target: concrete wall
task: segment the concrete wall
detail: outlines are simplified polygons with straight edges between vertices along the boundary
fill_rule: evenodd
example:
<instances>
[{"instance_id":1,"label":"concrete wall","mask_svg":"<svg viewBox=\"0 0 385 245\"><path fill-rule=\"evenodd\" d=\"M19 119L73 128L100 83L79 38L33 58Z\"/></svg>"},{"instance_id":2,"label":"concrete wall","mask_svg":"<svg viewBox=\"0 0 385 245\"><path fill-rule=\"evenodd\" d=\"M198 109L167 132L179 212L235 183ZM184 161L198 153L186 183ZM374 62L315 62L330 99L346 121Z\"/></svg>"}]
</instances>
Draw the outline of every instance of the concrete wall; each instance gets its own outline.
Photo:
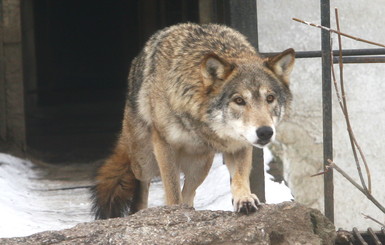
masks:
<instances>
[{"instance_id":1,"label":"concrete wall","mask_svg":"<svg viewBox=\"0 0 385 245\"><path fill-rule=\"evenodd\" d=\"M285 176L298 202L323 210L323 177L308 177L322 170L322 113L321 90L321 58L314 59L298 59L293 72L291 88L294 96L291 113L288 120L281 124L279 131L279 144L275 146L276 152L282 159L285 165ZM385 92L385 86L383 82L385 75L385 64L347 64L344 71L348 105L351 116L351 122L358 141L365 153L370 166L371 171L374 196L385 206L384 176L385 172L385 165L383 161L385 154L382 137L385 133L385 103L383 99ZM291 47L299 51L320 50L320 30L315 28L292 21L290 18L294 17L320 24L320 1L299 0L287 1L271 0L257 1L258 11L259 44L261 52L278 51ZM335 28L334 13L335 6L339 8L341 31L374 41L385 43L385 3L380 0L367 1L363 0L351 1L347 0L331 1L332 24ZM366 220L360 215L361 211L381 221L385 221L385 215L380 211L357 190L335 171L334 177L335 195L335 221L336 227L351 229L354 225L362 229L369 227L379 228L375 223ZM359 180L352 154L344 120L334 93L333 100L334 161L358 182ZM344 49L363 48L379 48L343 38L343 45ZM334 36L334 48L337 48L337 36Z\"/></svg>"}]
</instances>

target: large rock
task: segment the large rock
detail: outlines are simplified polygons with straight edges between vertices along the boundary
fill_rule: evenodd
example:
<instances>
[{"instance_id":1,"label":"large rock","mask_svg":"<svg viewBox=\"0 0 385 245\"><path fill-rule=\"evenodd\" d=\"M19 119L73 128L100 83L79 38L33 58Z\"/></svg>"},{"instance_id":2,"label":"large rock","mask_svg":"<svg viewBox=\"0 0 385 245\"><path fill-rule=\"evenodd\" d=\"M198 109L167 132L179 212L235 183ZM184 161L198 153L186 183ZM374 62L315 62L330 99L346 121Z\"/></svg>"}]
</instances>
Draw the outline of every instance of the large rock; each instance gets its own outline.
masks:
<instances>
[{"instance_id":1,"label":"large rock","mask_svg":"<svg viewBox=\"0 0 385 245\"><path fill-rule=\"evenodd\" d=\"M308 208L296 203L288 202L276 205L265 205L256 213L249 215L245 215L224 211L196 211L192 208L181 206L161 207L146 209L128 217L79 224L73 228L60 231L49 231L35 234L27 237L0 239L0 244L83 244L171 244L175 245L180 244L288 244L332 244L335 236L335 229L332 223L317 210Z\"/></svg>"}]
</instances>

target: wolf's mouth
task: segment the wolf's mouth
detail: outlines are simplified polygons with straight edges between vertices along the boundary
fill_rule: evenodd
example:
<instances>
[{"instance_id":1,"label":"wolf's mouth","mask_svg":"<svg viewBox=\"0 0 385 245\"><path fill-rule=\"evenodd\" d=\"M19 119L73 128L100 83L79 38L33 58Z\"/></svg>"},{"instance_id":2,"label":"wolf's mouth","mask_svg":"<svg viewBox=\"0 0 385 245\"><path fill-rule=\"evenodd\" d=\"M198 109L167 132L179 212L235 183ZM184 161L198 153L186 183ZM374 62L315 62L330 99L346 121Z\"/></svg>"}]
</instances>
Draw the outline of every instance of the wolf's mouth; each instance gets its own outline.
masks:
<instances>
[{"instance_id":1,"label":"wolf's mouth","mask_svg":"<svg viewBox=\"0 0 385 245\"><path fill-rule=\"evenodd\" d=\"M261 139L257 140L257 142L253 144L252 145L258 148L262 148L269 144L271 141L272 140L259 140Z\"/></svg>"}]
</instances>

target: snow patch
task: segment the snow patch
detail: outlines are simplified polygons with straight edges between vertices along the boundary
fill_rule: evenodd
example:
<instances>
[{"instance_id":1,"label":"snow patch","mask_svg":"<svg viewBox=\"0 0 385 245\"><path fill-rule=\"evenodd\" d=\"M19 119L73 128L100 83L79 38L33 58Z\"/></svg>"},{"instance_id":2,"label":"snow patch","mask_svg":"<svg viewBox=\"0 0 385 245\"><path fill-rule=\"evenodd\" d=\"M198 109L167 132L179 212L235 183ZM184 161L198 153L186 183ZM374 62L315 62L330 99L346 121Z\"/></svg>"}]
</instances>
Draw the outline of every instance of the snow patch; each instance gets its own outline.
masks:
<instances>
[{"instance_id":1,"label":"snow patch","mask_svg":"<svg viewBox=\"0 0 385 245\"><path fill-rule=\"evenodd\" d=\"M38 179L42 176L40 170L35 168L33 163L27 160L20 159L9 155L0 153L0 205L0 237L9 237L26 236L38 232L49 230L58 230L72 227L78 223L91 221L93 218L90 212L91 207L90 198L90 194L88 189L75 189L70 191L66 190L65 194L56 191L54 195L48 191L43 191L54 187L58 187L59 182L54 180ZM222 156L218 154L215 158L213 165L208 176L202 184L197 190L195 201L195 208L198 210L234 210L231 203L230 182L230 177L227 169L222 160ZM271 180L273 177L265 172L266 198L268 203L277 203L293 199L289 189L284 183L278 183ZM162 184L160 180L156 180L151 183L149 198L149 207L164 205L164 193ZM269 150L265 151L265 170L268 169L267 164L273 158Z\"/></svg>"}]
</instances>

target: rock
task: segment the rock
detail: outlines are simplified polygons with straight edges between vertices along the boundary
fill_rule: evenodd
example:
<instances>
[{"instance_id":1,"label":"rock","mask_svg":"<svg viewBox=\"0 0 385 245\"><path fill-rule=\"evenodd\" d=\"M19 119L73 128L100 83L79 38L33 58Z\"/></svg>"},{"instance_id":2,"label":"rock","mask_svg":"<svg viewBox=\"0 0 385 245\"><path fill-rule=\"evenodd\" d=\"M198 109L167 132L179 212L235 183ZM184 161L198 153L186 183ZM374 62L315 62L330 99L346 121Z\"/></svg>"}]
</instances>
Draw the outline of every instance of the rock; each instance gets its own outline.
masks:
<instances>
[{"instance_id":1,"label":"rock","mask_svg":"<svg viewBox=\"0 0 385 245\"><path fill-rule=\"evenodd\" d=\"M335 236L335 229L333 224L317 210L308 208L295 202L287 202L276 205L264 205L255 213L248 215L244 215L226 211L196 211L192 208L184 206L174 206L151 208L141 211L129 217L83 223L67 230L42 232L26 237L0 239L0 244L84 244L168 244L230 244L283 244L333 244Z\"/></svg>"}]
</instances>

